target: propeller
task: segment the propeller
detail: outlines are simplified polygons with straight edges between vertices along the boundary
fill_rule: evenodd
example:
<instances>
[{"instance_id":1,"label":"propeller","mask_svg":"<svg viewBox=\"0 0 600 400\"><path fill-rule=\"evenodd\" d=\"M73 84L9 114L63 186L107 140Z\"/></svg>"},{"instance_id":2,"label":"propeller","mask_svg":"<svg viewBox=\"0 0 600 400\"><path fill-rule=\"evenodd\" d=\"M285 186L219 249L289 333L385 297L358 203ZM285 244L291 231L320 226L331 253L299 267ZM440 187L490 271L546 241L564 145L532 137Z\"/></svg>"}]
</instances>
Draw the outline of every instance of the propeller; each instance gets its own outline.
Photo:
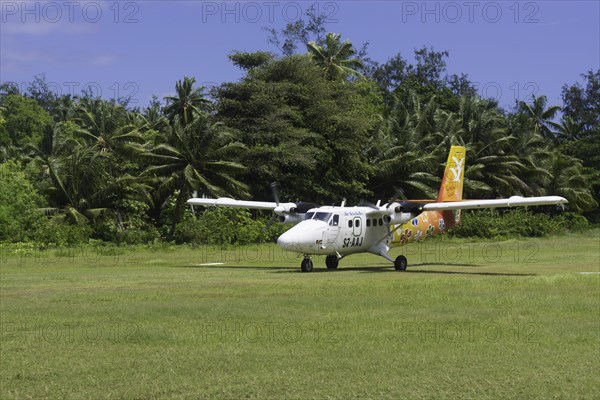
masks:
<instances>
[{"instance_id":1,"label":"propeller","mask_svg":"<svg viewBox=\"0 0 600 400\"><path fill-rule=\"evenodd\" d=\"M270 184L271 188L273 197L278 208L280 203L279 199L278 186L277 182L273 182ZM267 232L273 224L277 221L278 221L279 217L276 213L274 213L271 219L268 221L263 230L263 232Z\"/></svg>"},{"instance_id":2,"label":"propeller","mask_svg":"<svg viewBox=\"0 0 600 400\"><path fill-rule=\"evenodd\" d=\"M272 182L270 186L271 186L272 194L274 199L277 206L279 206L280 200L279 202L278 184L277 182Z\"/></svg>"},{"instance_id":3,"label":"propeller","mask_svg":"<svg viewBox=\"0 0 600 400\"><path fill-rule=\"evenodd\" d=\"M379 210L379 207L371 202L367 200L363 199L361 199L359 203L359 206L363 206L371 208L378 210Z\"/></svg>"},{"instance_id":4,"label":"propeller","mask_svg":"<svg viewBox=\"0 0 600 400\"><path fill-rule=\"evenodd\" d=\"M320 207L320 205L315 203L303 202L298 202L297 201L295 209L294 207L294 212L301 214L303 214L307 212L311 209Z\"/></svg>"},{"instance_id":5,"label":"propeller","mask_svg":"<svg viewBox=\"0 0 600 400\"><path fill-rule=\"evenodd\" d=\"M424 204L437 202L435 200L431 199L407 200L405 194L404 190L401 188L397 188L394 196L388 200L387 207L391 207L395 203L399 203L394 210L396 212L421 212Z\"/></svg>"},{"instance_id":6,"label":"propeller","mask_svg":"<svg viewBox=\"0 0 600 400\"><path fill-rule=\"evenodd\" d=\"M264 229L266 231L277 221L284 223L296 223L303 220L303 214L305 214L311 209L321 207L318 204L305 202L285 203L281 204L280 201L278 183L273 181L270 185L273 197L276 205L273 216L267 223Z\"/></svg>"},{"instance_id":7,"label":"propeller","mask_svg":"<svg viewBox=\"0 0 600 400\"><path fill-rule=\"evenodd\" d=\"M402 187L394 187L395 191L394 195L388 200L388 204L390 204L394 202L401 202L406 200L406 198L404 190Z\"/></svg>"},{"instance_id":8,"label":"propeller","mask_svg":"<svg viewBox=\"0 0 600 400\"><path fill-rule=\"evenodd\" d=\"M274 223L278 220L279 216L278 217L275 213L271 219L269 219L269 220L263 229L263 232L267 232Z\"/></svg>"}]
</instances>

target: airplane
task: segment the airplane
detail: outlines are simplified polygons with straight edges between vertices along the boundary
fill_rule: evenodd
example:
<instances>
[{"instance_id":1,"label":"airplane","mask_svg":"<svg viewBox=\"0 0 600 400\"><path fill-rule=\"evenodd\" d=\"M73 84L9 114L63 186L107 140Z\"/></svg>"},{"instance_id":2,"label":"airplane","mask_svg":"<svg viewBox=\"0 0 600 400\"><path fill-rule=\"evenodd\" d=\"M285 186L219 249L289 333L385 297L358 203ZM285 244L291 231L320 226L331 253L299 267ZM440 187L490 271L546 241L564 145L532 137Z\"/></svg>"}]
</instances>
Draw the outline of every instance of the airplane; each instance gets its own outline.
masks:
<instances>
[{"instance_id":1,"label":"airplane","mask_svg":"<svg viewBox=\"0 0 600 400\"><path fill-rule=\"evenodd\" d=\"M461 146L451 146L437 200L413 201L391 200L385 204L373 204L357 206L345 206L345 199L340 206L321 206L311 203L280 203L275 190L275 202L249 201L220 198L216 199L200 198L189 199L187 203L194 206L212 206L266 210L271 210L276 214L281 222L297 224L279 236L277 243L285 249L305 255L300 265L303 272L311 272L313 268L312 255L326 255L325 262L327 269L336 269L341 259L349 255L366 252L381 256L394 264L395 270L405 271L408 264L405 255L400 255L394 259L387 254L390 248L424 240L449 230L460 222L460 210L468 209L544 205L565 204L569 202L561 196L515 197L496 199L462 200L466 154L466 149Z\"/></svg>"}]
</instances>

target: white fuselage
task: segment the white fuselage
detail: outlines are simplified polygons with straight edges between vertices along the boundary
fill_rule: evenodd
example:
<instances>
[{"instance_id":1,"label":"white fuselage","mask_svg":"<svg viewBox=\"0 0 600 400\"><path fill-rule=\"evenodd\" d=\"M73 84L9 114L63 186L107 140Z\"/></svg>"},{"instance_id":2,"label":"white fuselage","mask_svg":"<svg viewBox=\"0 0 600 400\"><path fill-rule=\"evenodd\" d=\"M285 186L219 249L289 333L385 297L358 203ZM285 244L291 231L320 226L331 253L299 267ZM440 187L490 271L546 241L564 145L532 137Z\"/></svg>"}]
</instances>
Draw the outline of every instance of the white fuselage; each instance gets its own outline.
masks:
<instances>
[{"instance_id":1,"label":"white fuselage","mask_svg":"<svg viewBox=\"0 0 600 400\"><path fill-rule=\"evenodd\" d=\"M306 254L338 255L343 256L350 254L370 251L379 254L379 249L372 248L376 245L387 245L391 240L390 229L394 229L389 224L385 224L382 217L372 215L373 209L368 207L341 207L325 206L309 210L306 215L306 219L300 222L278 238L278 244L288 251Z\"/></svg>"}]
</instances>

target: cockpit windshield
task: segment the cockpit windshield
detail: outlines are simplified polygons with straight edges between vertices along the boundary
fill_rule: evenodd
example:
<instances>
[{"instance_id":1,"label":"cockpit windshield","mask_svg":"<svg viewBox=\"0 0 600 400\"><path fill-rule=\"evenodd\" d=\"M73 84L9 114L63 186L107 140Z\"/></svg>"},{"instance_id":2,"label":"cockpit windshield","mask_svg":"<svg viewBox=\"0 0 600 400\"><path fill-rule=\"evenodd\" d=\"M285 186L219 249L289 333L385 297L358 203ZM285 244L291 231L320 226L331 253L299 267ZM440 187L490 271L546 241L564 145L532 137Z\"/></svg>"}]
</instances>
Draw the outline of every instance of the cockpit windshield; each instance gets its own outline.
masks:
<instances>
[{"instance_id":1,"label":"cockpit windshield","mask_svg":"<svg viewBox=\"0 0 600 400\"><path fill-rule=\"evenodd\" d=\"M313 212L310 212L306 213L306 214L304 219L307 220L313 219L311 218L313 217L315 213Z\"/></svg>"},{"instance_id":2,"label":"cockpit windshield","mask_svg":"<svg viewBox=\"0 0 600 400\"><path fill-rule=\"evenodd\" d=\"M321 212L316 212L313 218L313 219L328 222L332 214L333 213Z\"/></svg>"}]
</instances>

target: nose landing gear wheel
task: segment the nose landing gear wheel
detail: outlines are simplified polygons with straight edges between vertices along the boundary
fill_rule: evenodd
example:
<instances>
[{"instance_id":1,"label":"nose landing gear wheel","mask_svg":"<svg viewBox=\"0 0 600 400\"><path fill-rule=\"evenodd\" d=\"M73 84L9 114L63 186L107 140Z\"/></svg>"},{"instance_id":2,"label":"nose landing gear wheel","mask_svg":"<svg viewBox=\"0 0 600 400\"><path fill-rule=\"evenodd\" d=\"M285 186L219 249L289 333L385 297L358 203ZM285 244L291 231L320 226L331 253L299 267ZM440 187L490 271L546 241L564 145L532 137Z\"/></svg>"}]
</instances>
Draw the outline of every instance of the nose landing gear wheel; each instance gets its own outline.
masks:
<instances>
[{"instance_id":1,"label":"nose landing gear wheel","mask_svg":"<svg viewBox=\"0 0 600 400\"><path fill-rule=\"evenodd\" d=\"M301 264L301 268L302 272L311 272L313 268L313 263L311 259L307 257L305 258L304 258Z\"/></svg>"},{"instance_id":2,"label":"nose landing gear wheel","mask_svg":"<svg viewBox=\"0 0 600 400\"><path fill-rule=\"evenodd\" d=\"M401 255L395 259L394 266L396 271L405 271L407 267L407 260L405 256Z\"/></svg>"},{"instance_id":3,"label":"nose landing gear wheel","mask_svg":"<svg viewBox=\"0 0 600 400\"><path fill-rule=\"evenodd\" d=\"M335 269L338 267L339 261L338 257L335 255L330 255L326 257L326 261L325 259L327 269Z\"/></svg>"}]
</instances>

